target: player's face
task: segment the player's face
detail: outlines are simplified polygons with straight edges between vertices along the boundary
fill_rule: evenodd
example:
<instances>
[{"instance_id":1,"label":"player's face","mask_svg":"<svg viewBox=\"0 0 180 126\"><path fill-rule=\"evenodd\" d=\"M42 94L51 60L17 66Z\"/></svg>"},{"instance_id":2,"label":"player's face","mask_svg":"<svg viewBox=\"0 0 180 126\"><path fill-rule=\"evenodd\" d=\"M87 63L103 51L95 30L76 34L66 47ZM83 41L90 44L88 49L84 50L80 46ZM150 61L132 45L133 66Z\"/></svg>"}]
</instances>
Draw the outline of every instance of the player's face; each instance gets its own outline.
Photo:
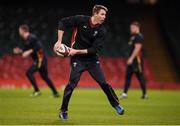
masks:
<instances>
[{"instance_id":1,"label":"player's face","mask_svg":"<svg viewBox=\"0 0 180 126\"><path fill-rule=\"evenodd\" d=\"M98 23L101 24L105 21L106 15L106 11L102 9L99 11L99 12L94 15L95 16Z\"/></svg>"},{"instance_id":2,"label":"player's face","mask_svg":"<svg viewBox=\"0 0 180 126\"><path fill-rule=\"evenodd\" d=\"M25 33L23 29L19 28L19 34L23 39L24 37L24 35Z\"/></svg>"},{"instance_id":3,"label":"player's face","mask_svg":"<svg viewBox=\"0 0 180 126\"><path fill-rule=\"evenodd\" d=\"M132 25L131 24L130 29L131 34L134 34L138 32L139 30L139 29L136 25Z\"/></svg>"}]
</instances>

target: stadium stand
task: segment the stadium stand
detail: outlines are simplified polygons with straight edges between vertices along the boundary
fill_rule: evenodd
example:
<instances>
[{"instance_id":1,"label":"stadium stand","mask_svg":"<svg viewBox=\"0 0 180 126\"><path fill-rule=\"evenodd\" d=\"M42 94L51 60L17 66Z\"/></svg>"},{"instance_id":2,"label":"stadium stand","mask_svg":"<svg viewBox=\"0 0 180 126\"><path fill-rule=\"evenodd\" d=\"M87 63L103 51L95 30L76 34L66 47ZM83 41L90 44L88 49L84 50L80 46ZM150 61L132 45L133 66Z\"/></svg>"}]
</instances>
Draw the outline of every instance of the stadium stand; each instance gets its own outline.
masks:
<instances>
[{"instance_id":1,"label":"stadium stand","mask_svg":"<svg viewBox=\"0 0 180 126\"><path fill-rule=\"evenodd\" d=\"M23 23L29 24L32 32L36 34L42 41L49 56L49 65L50 75L55 81L57 85L61 86L66 83L68 78L69 68L68 63L69 59L62 59L55 56L52 50L53 44L55 43L57 36L56 36L58 20L62 17L69 16L76 14L83 14L90 15L89 9L84 9L84 12L80 11L78 7L71 6L68 8L73 8L73 11L68 11L67 6L50 5L40 6L42 7L36 6L26 5L27 6L5 4L0 6L0 73L0 87L13 86L14 82L19 87L29 87L28 81L25 76L24 72L31 63L31 59L23 59L19 56L12 55L12 48L18 45L22 46L23 43L18 34L18 26ZM148 21L153 18L157 18L156 16L150 17L151 15L144 16L150 10L154 14L156 13L155 8L151 7L147 9L138 6L120 5L110 9L110 15L108 15L106 25L108 32L105 42L104 51L100 54L103 68L108 81L115 87L121 87L124 81L125 63L125 59L128 53L127 50L127 44L129 36L129 23L133 20L138 20L142 23L143 31L146 39L144 44L147 56L145 62L145 75L148 81L148 87L155 87L162 88L169 87L169 85L163 83L167 82L171 85L170 83L174 83L178 81L176 71L173 66L169 61L172 59L164 57L162 60L161 56L166 55L168 50L159 46L158 45L156 49L161 48L157 54L149 55L152 49L155 53L155 49L150 45L153 40L153 44L159 41L160 39L155 37L154 40L149 39L151 34L148 33L150 28L158 26L157 21L154 25L150 26ZM96 87L95 83L89 76L85 76L87 73L84 74L80 86L89 87ZM167 52L162 54L154 58L161 60L165 65L158 66L159 62L152 62L153 57L160 53L159 52ZM70 32L66 32L63 41L65 44L69 45L70 37L71 36ZM137 87L137 80L133 79L134 87ZM176 35L177 39L172 36L169 42L173 39L176 41L178 40L178 35ZM159 29L158 27L150 30L155 30L155 34ZM156 34L160 36L164 40L162 34ZM170 18L165 16L162 15L163 18ZM160 45L164 45L163 41ZM41 80L37 79L42 84ZM169 32L166 33L171 36ZM83 6L82 8L88 8ZM70 31L72 29L67 29ZM39 78L39 75L36 76ZM175 33L178 31L174 31ZM167 73L166 75L163 73ZM166 79L169 77L170 79Z\"/></svg>"},{"instance_id":2,"label":"stadium stand","mask_svg":"<svg viewBox=\"0 0 180 126\"><path fill-rule=\"evenodd\" d=\"M152 72L154 73L155 79L155 80L160 82L163 83L176 83L179 81L178 74L174 65L172 61L173 60L166 45L166 40L163 35L161 31L161 27L159 25L157 15L152 11L146 11L146 15L141 19L140 19L142 23L142 30L144 34L145 38L145 44L146 54L151 65Z\"/></svg>"},{"instance_id":3,"label":"stadium stand","mask_svg":"<svg viewBox=\"0 0 180 126\"><path fill-rule=\"evenodd\" d=\"M27 80L24 72L27 70L28 66L32 63L30 59L24 59L20 56L14 56L4 55L0 60L0 66L4 66L0 68L0 78L1 80L0 87L9 87L13 86L12 83L14 83L18 87L29 87L30 85ZM126 60L118 58L105 58L101 57L100 60L102 64L102 67L105 73L106 78L110 84L111 83L114 87L121 87L123 86L125 70ZM53 56L48 59L49 61L49 73L52 79L56 82L57 86L62 86L67 83L69 75L69 69L70 71L69 64L69 58L65 58L53 57ZM87 72L85 72L82 77L81 79L80 86L83 87L97 87L97 85L93 79L89 76ZM154 84L153 80L153 76L150 69L149 65L147 61L144 62L147 67L144 72L145 72L146 79L148 80L150 84ZM40 78L39 74L35 74L35 75L38 79L41 86L42 85L43 87L43 83ZM133 83L134 81L133 87L138 87L137 81L134 77Z\"/></svg>"},{"instance_id":4,"label":"stadium stand","mask_svg":"<svg viewBox=\"0 0 180 126\"><path fill-rule=\"evenodd\" d=\"M180 52L179 47L180 49L180 42L179 44L180 39L179 35L180 31L180 27L179 20L180 22L179 14L179 10L180 12L178 1L174 1L173 3L170 3L167 1L160 4L159 5L158 9L159 13L159 18L163 34L164 34L166 41L165 41L168 48L174 64L172 65L175 65L179 73L180 71ZM177 77L180 78L180 76Z\"/></svg>"}]
</instances>

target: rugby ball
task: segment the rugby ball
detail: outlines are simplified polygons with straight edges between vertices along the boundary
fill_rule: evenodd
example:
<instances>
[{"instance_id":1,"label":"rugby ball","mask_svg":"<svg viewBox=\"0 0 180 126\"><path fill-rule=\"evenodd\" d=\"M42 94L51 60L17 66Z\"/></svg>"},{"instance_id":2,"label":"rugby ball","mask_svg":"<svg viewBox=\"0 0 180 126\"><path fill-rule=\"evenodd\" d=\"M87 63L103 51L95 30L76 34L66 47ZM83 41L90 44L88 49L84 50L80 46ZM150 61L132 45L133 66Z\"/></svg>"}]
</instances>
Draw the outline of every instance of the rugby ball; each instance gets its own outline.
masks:
<instances>
[{"instance_id":1,"label":"rugby ball","mask_svg":"<svg viewBox=\"0 0 180 126\"><path fill-rule=\"evenodd\" d=\"M70 49L69 47L64 44L61 44L61 47L57 49L56 48L56 52L57 52L59 56L65 57L69 55Z\"/></svg>"}]
</instances>

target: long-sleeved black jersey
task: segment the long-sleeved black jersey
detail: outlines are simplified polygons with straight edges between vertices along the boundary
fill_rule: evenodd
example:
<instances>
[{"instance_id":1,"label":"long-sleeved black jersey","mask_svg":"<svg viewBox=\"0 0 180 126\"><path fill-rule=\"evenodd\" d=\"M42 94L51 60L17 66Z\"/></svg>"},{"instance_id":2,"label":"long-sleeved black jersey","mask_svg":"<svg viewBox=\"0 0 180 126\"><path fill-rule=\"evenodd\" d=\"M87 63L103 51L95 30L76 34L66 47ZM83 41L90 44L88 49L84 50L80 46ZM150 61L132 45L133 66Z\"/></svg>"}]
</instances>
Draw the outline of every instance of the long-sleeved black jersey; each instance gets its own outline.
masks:
<instances>
[{"instance_id":1,"label":"long-sleeved black jersey","mask_svg":"<svg viewBox=\"0 0 180 126\"><path fill-rule=\"evenodd\" d=\"M102 25L94 25L91 23L90 16L79 15L75 15L77 16L74 16L63 18L59 21L59 27L58 29L63 31L67 28L73 28L73 32L71 40L71 47L75 49L86 49L88 50L88 54L84 55L75 55L75 57L80 57L93 58L97 57L97 54L101 49L103 45L105 37L106 31L105 27L101 24Z\"/></svg>"},{"instance_id":2,"label":"long-sleeved black jersey","mask_svg":"<svg viewBox=\"0 0 180 126\"><path fill-rule=\"evenodd\" d=\"M43 47L40 41L36 36L37 35L31 34L30 34L27 39L25 44L23 50L24 51L31 49L33 50L33 53L31 55L32 59L36 62L42 61L44 57L45 58L46 57Z\"/></svg>"}]
</instances>

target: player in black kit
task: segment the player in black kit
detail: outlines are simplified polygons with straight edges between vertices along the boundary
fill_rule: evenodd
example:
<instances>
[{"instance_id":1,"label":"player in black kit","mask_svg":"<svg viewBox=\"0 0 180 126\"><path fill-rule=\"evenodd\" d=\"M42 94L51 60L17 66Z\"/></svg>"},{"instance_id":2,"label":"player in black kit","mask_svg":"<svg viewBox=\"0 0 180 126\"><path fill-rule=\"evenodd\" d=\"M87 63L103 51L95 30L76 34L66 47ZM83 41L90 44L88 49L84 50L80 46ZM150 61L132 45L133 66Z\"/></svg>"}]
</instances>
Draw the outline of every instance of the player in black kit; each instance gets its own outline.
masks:
<instances>
[{"instance_id":1,"label":"player in black kit","mask_svg":"<svg viewBox=\"0 0 180 126\"><path fill-rule=\"evenodd\" d=\"M135 21L131 23L130 28L131 35L130 40L128 44L129 45L130 53L127 63L126 71L125 82L124 90L122 94L121 93L121 98L123 99L127 97L127 93L130 86L131 81L133 73L134 75L134 72L136 76L140 83L140 84L142 91L142 99L147 99L146 89L146 85L145 80L143 73L143 56L144 58L143 43L144 39L142 34L140 32L140 24L136 21Z\"/></svg>"},{"instance_id":2,"label":"player in black kit","mask_svg":"<svg viewBox=\"0 0 180 126\"><path fill-rule=\"evenodd\" d=\"M104 77L97 54L101 49L103 45L106 32L105 28L102 24L104 21L106 17L107 8L101 5L95 5L93 9L92 16L85 16L81 15L77 16L73 16L61 19L59 23L58 36L58 40L54 47L54 50L57 54L56 50L60 47L63 35L65 29L69 27L73 28L73 33L71 41L71 49L69 55L70 57L71 55L71 69L69 81L64 91L64 94L61 109L59 116L62 120L67 120L68 118L68 104L74 89L77 85L79 80L80 80L81 75L84 71L88 71L93 78L100 86L106 95L111 105L116 109L117 113L121 115L124 113L124 109L119 105L119 101L114 91L111 86L107 83Z\"/></svg>"},{"instance_id":3,"label":"player in black kit","mask_svg":"<svg viewBox=\"0 0 180 126\"><path fill-rule=\"evenodd\" d=\"M33 63L29 69L27 70L26 74L34 89L34 92L30 95L33 97L41 95L35 79L33 75L33 73L38 71L40 74L42 78L47 84L51 89L54 97L59 97L59 95L52 82L49 78L48 76L47 63L47 57L44 50L42 45L38 38L33 34L29 32L29 27L26 25L20 25L19 29L19 33L20 35L25 41L24 47L22 49L18 47L14 48L13 52L16 54L22 54L23 57L26 57L31 56L34 62Z\"/></svg>"}]
</instances>

